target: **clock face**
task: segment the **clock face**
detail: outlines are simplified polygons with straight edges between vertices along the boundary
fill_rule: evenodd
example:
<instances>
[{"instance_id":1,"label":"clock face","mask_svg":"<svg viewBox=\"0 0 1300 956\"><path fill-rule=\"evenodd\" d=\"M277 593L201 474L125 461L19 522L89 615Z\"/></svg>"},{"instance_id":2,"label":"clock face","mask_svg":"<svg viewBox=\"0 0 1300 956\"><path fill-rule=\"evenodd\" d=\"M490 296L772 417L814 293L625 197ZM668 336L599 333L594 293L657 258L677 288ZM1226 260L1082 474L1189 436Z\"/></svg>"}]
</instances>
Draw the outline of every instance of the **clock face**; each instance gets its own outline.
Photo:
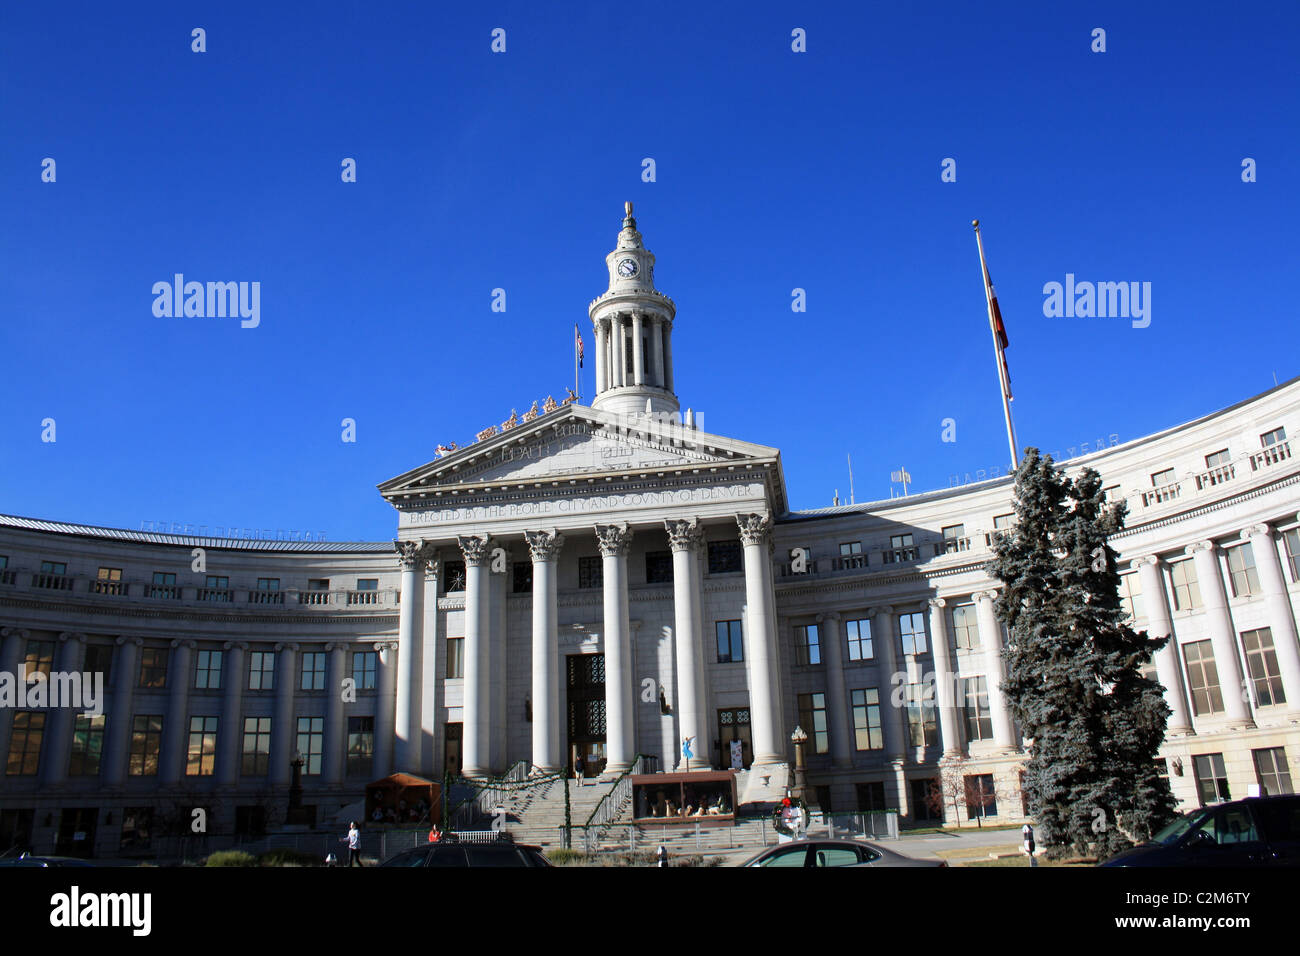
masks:
<instances>
[{"instance_id":1,"label":"clock face","mask_svg":"<svg viewBox=\"0 0 1300 956\"><path fill-rule=\"evenodd\" d=\"M630 278L636 276L638 272L638 265L635 259L626 258L618 262L617 271L619 275L625 278Z\"/></svg>"}]
</instances>

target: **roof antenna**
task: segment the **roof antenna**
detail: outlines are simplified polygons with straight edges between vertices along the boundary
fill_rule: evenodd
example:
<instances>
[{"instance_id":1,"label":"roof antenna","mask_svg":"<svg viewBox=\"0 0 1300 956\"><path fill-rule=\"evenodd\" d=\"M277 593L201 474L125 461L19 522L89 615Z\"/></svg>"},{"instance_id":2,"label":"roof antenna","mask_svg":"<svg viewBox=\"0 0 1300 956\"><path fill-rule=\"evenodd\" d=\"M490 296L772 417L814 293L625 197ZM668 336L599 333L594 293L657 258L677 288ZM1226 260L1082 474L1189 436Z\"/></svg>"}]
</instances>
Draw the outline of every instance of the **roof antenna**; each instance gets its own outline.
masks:
<instances>
[{"instance_id":1,"label":"roof antenna","mask_svg":"<svg viewBox=\"0 0 1300 956\"><path fill-rule=\"evenodd\" d=\"M833 506L839 507L840 503L840 499L838 493L838 488L836 488L833 499Z\"/></svg>"},{"instance_id":2,"label":"roof antenna","mask_svg":"<svg viewBox=\"0 0 1300 956\"><path fill-rule=\"evenodd\" d=\"M848 466L850 486L850 499L849 504L851 505L855 503L853 484L852 468L851 463L851 454L845 454L848 461Z\"/></svg>"}]
</instances>

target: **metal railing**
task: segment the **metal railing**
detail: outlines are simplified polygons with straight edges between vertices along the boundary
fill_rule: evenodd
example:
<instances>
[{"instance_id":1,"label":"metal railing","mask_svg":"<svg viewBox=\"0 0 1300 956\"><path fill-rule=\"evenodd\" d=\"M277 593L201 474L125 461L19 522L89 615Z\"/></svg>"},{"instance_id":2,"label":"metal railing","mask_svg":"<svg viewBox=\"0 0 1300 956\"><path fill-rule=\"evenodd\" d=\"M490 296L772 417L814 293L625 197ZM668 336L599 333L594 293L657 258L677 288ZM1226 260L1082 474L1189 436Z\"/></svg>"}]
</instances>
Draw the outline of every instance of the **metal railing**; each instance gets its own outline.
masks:
<instances>
[{"instance_id":1,"label":"metal railing","mask_svg":"<svg viewBox=\"0 0 1300 956\"><path fill-rule=\"evenodd\" d=\"M614 822L631 800L631 775L643 773L645 757L638 753L630 767L619 775L611 788L594 807L584 827L584 844L588 844L588 852L591 852L590 843L594 832L597 837L601 829Z\"/></svg>"}]
</instances>

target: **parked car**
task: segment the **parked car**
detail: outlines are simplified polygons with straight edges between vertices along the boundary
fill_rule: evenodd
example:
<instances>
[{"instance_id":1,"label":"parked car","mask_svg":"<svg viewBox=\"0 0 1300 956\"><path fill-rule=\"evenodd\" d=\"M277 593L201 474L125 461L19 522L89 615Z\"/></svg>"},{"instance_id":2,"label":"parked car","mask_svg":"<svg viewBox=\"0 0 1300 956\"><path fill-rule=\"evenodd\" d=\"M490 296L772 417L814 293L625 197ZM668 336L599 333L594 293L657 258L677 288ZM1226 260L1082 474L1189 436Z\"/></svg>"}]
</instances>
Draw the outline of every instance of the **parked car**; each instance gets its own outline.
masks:
<instances>
[{"instance_id":1,"label":"parked car","mask_svg":"<svg viewBox=\"0 0 1300 956\"><path fill-rule=\"evenodd\" d=\"M1125 867L1300 866L1300 795L1278 795L1238 800L1212 805L1187 813L1156 834L1152 840L1103 861L1100 866Z\"/></svg>"},{"instance_id":2,"label":"parked car","mask_svg":"<svg viewBox=\"0 0 1300 956\"><path fill-rule=\"evenodd\" d=\"M480 868L503 867L547 867L553 865L543 856L539 847L505 842L481 843L439 843L420 846L397 854L379 865L386 867L465 867Z\"/></svg>"},{"instance_id":3,"label":"parked car","mask_svg":"<svg viewBox=\"0 0 1300 956\"><path fill-rule=\"evenodd\" d=\"M946 867L946 861L915 859L866 841L835 839L789 841L769 848L739 865L749 867L828 867L851 866L897 867Z\"/></svg>"},{"instance_id":4,"label":"parked car","mask_svg":"<svg viewBox=\"0 0 1300 956\"><path fill-rule=\"evenodd\" d=\"M36 856L25 854L19 857L13 857L0 859L0 867L33 867L38 868L61 867L94 867L95 863L81 858L48 856Z\"/></svg>"}]
</instances>

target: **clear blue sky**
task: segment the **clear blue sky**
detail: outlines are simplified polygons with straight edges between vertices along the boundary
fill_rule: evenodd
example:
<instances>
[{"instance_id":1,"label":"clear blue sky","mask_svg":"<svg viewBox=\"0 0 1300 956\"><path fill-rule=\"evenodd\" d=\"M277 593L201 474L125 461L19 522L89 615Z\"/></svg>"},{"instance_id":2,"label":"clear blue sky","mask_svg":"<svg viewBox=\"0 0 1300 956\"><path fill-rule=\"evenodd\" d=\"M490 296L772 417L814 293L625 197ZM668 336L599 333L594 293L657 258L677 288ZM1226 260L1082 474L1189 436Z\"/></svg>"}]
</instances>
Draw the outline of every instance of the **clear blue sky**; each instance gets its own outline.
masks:
<instances>
[{"instance_id":1,"label":"clear blue sky","mask_svg":"<svg viewBox=\"0 0 1300 956\"><path fill-rule=\"evenodd\" d=\"M858 501L889 496L889 471L905 463L918 490L948 486L950 476L1006 463L1006 445L971 219L979 217L1012 348L1008 351L1020 441L1053 451L1116 433L1125 441L1217 410L1300 373L1296 289L1300 6L1207 3L747 4L306 4L235 3L7 4L0 24L0 512L133 528L145 520L324 531L330 540L391 538L397 518L374 486L571 383L573 322L591 339L585 306L605 289L605 261L629 198L656 263L657 286L679 304L674 340L677 392L712 431L781 448L792 507L821 507L847 488L845 453L852 453ZM1042 286L1069 273L1081 280L1151 282L1151 325L1139 330L1123 319L1044 318ZM261 282L261 321L154 317L152 285L179 272L194 280ZM342 158L357 159L358 183L340 182ZM792 288L807 289L807 314L791 313ZM207 53L191 53L191 28L206 29ZM490 311L494 287L507 289L507 313ZM357 443L339 440L344 417L357 420ZM1106 29L1106 53L1090 52L1092 28ZM943 158L957 160L957 182L940 182ZM642 158L657 160L657 182L641 182ZM807 30L807 53L791 52L793 28ZM1244 157L1256 159L1258 182L1240 181ZM506 53L489 50L494 27L506 29ZM957 442L940 441L945 417L957 419ZM43 158L56 159L57 182L41 182ZM56 420L56 443L41 442L44 418Z\"/></svg>"}]
</instances>

